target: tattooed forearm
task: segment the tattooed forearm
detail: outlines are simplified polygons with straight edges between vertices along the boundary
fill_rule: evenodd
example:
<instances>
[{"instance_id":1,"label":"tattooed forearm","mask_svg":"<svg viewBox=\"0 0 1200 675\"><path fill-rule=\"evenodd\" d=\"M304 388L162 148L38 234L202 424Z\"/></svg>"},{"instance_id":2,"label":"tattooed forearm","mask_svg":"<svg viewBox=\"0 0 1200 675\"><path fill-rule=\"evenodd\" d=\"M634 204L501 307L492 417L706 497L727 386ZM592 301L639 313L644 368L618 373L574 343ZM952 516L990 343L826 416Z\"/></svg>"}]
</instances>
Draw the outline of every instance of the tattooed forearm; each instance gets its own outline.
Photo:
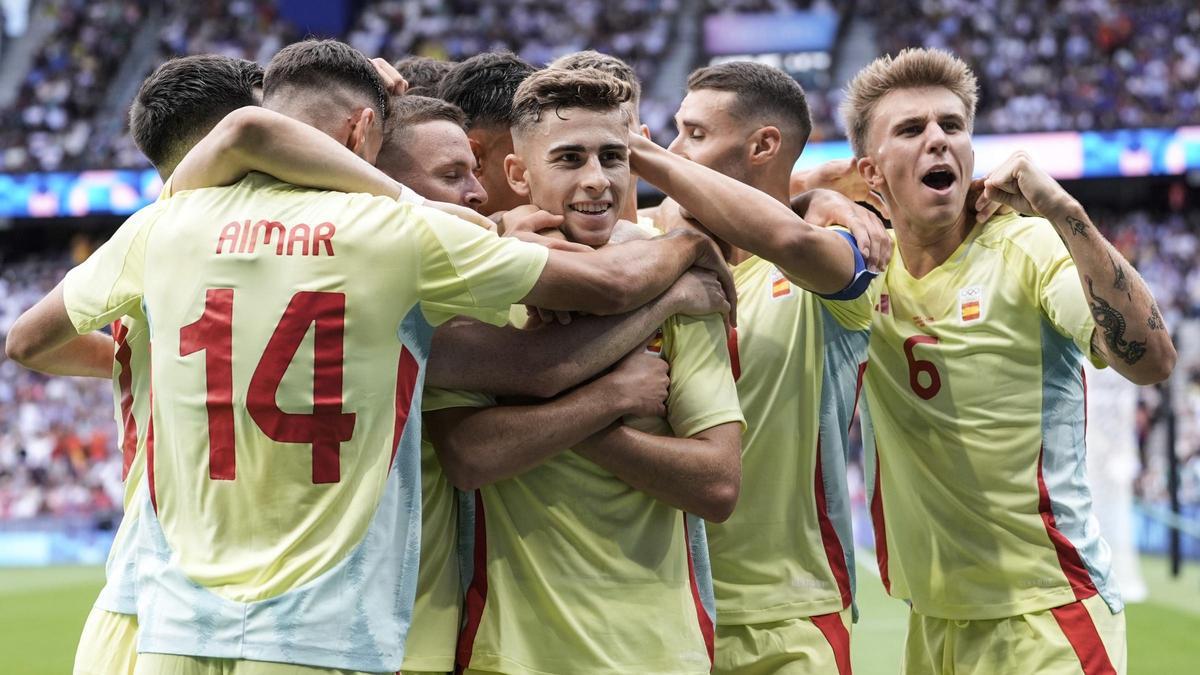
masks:
<instances>
[{"instance_id":1,"label":"tattooed forearm","mask_svg":"<svg viewBox=\"0 0 1200 675\"><path fill-rule=\"evenodd\" d=\"M1152 303L1151 308L1150 315L1147 321L1148 326L1151 331L1164 330L1164 323L1158 307L1156 303Z\"/></svg>"},{"instance_id":2,"label":"tattooed forearm","mask_svg":"<svg viewBox=\"0 0 1200 675\"><path fill-rule=\"evenodd\" d=\"M1066 219L1070 227L1073 234L1079 236L1086 238L1089 236L1088 231L1089 225L1082 220L1069 216Z\"/></svg>"},{"instance_id":3,"label":"tattooed forearm","mask_svg":"<svg viewBox=\"0 0 1200 675\"><path fill-rule=\"evenodd\" d=\"M1109 255L1110 262L1113 266L1114 274L1114 288L1127 294L1127 297L1132 301L1131 288L1129 280L1123 265L1117 261L1111 253Z\"/></svg>"},{"instance_id":4,"label":"tattooed forearm","mask_svg":"<svg viewBox=\"0 0 1200 675\"><path fill-rule=\"evenodd\" d=\"M1109 352L1113 355L1132 365L1138 362L1146 353L1146 341L1125 340L1126 322L1124 316L1108 302L1095 293L1093 281L1089 275L1085 279L1088 286L1088 293L1091 298L1090 309L1097 327L1102 331Z\"/></svg>"}]
</instances>

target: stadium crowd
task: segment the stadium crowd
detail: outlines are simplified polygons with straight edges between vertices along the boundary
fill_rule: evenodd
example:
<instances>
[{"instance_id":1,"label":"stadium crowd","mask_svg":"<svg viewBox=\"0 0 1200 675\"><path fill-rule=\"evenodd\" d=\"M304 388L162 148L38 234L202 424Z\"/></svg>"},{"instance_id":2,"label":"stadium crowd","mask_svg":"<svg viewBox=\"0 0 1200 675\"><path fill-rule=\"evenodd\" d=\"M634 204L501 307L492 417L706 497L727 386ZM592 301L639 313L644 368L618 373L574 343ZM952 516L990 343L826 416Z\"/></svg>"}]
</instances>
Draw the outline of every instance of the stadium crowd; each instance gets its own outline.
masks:
<instances>
[{"instance_id":1,"label":"stadium crowd","mask_svg":"<svg viewBox=\"0 0 1200 675\"><path fill-rule=\"evenodd\" d=\"M893 3L858 3L853 11L875 23L878 52L893 52L908 46L944 47L962 55L982 77L977 132L998 133L1075 129L1175 126L1200 122L1200 8L1187 0L1168 0L1150 5L1122 0L1063 0L1051 10L1029 0L906 0ZM645 84L642 117L660 143L671 138L673 101L658 100L653 93L659 67L677 43L681 0L587 0L570 4L495 0L374 0L362 9L345 39L363 52L395 59L410 53L454 61L487 50L508 49L539 65L568 52L593 48L629 61ZM126 126L108 134L98 132L97 110L135 33L122 27L140 25L150 4L126 0L46 0L34 9L56 26L26 76L14 103L0 112L0 169L11 171L148 166L129 139ZM173 55L217 53L264 62L282 45L299 36L295 28L279 16L275 0L241 0L233 3L203 2L170 6L162 18L158 51L146 68ZM837 113L841 82L809 91L814 121L813 140L845 137ZM827 4L798 0L711 0L703 7L707 13L792 11Z\"/></svg>"},{"instance_id":2,"label":"stadium crowd","mask_svg":"<svg viewBox=\"0 0 1200 675\"><path fill-rule=\"evenodd\" d=\"M0 356L0 519L9 521L46 516L90 515L101 517L119 510L123 491L121 454L116 446L111 383L98 379L49 377L23 368ZM14 264L5 263L0 270L0 338L7 335L9 327L22 312L56 285L72 265L66 255L28 259Z\"/></svg>"}]
</instances>

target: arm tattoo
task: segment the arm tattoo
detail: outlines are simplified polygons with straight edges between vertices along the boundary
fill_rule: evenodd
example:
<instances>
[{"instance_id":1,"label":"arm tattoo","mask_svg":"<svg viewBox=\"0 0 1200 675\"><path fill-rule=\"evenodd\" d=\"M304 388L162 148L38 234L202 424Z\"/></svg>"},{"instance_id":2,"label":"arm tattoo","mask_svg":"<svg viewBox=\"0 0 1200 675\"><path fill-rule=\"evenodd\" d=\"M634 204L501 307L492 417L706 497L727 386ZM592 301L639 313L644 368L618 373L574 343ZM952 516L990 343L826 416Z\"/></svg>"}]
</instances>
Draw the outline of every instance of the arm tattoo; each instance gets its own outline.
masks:
<instances>
[{"instance_id":1,"label":"arm tattoo","mask_svg":"<svg viewBox=\"0 0 1200 675\"><path fill-rule=\"evenodd\" d=\"M1155 331L1164 329L1164 323L1158 307L1156 303L1152 303L1150 314L1147 323L1150 330Z\"/></svg>"},{"instance_id":2,"label":"arm tattoo","mask_svg":"<svg viewBox=\"0 0 1200 675\"><path fill-rule=\"evenodd\" d=\"M1109 257L1114 270L1114 288L1120 291L1125 292L1128 298L1132 300L1130 288L1130 284L1123 265L1117 262L1110 252Z\"/></svg>"},{"instance_id":3,"label":"arm tattoo","mask_svg":"<svg viewBox=\"0 0 1200 675\"><path fill-rule=\"evenodd\" d=\"M1093 281L1090 277L1085 277L1088 287L1088 292L1091 297L1090 309L1097 327L1103 332L1105 344L1112 355L1120 358L1127 363L1132 365L1139 361L1146 353L1146 341L1125 340L1126 322L1124 316L1104 299L1096 295L1094 290Z\"/></svg>"},{"instance_id":4,"label":"arm tattoo","mask_svg":"<svg viewBox=\"0 0 1200 675\"><path fill-rule=\"evenodd\" d=\"M1071 228L1072 234L1086 238L1088 237L1088 227L1087 223L1073 217L1068 216L1066 219Z\"/></svg>"}]
</instances>

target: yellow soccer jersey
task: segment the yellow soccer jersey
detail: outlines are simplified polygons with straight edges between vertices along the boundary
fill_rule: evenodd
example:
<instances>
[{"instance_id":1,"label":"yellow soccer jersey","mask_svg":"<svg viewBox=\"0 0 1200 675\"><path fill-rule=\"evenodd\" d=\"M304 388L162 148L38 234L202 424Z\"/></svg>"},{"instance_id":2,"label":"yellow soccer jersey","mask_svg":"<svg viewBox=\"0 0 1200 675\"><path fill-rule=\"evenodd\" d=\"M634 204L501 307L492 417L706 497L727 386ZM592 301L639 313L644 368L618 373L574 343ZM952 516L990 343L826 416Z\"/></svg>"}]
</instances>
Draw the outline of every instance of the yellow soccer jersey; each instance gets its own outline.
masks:
<instances>
[{"instance_id":1,"label":"yellow soccer jersey","mask_svg":"<svg viewBox=\"0 0 1200 675\"><path fill-rule=\"evenodd\" d=\"M434 210L383 198L300 189L255 173L232 187L182 192L137 214L99 252L70 274L78 276L67 304L81 333L134 309L144 300L152 334L153 418L146 462L152 501L150 545L158 550L138 576L153 587L138 609L153 607L139 646L141 650L277 661L369 671L397 670L411 609L419 544L419 424L407 424L420 401L420 381L432 328L425 317L460 313L501 324L509 306L532 288L548 256L544 248L504 239ZM370 625L329 627L334 617L356 616Z\"/></svg>"},{"instance_id":2,"label":"yellow soccer jersey","mask_svg":"<svg viewBox=\"0 0 1200 675\"><path fill-rule=\"evenodd\" d=\"M898 248L888 269L872 328L866 383L868 405L863 422L877 550L882 576L891 594L911 601L914 611L932 617L962 620L999 618L1040 611L1100 593L1115 612L1122 606L1109 574L1110 556L1092 513L1084 466L1085 384L1081 367L1095 327L1073 261L1052 226L1044 220L1007 214L976 227L950 258L919 280L907 273Z\"/></svg>"},{"instance_id":3,"label":"yellow soccer jersey","mask_svg":"<svg viewBox=\"0 0 1200 675\"><path fill-rule=\"evenodd\" d=\"M849 503L845 479L847 436L855 404L861 364L865 363L872 304L868 293L849 301L828 300L795 286L770 262L755 256L732 268L739 299L739 326L730 337L738 394L747 422L742 454L742 496L727 522L707 524L719 624L756 624L838 612L851 606L854 568Z\"/></svg>"},{"instance_id":4,"label":"yellow soccer jersey","mask_svg":"<svg viewBox=\"0 0 1200 675\"><path fill-rule=\"evenodd\" d=\"M467 548L470 577L458 653L458 667L471 670L533 675L544 673L707 673L711 666L713 635L711 597L703 522L636 490L593 463L568 450L534 469L476 491L472 508L460 520L473 544ZM675 317L664 324L660 351L672 364L667 419L633 420L637 427L652 433L688 437L717 425L743 421L732 377L722 321L716 316L703 318ZM494 403L486 396L428 390L426 408L481 407ZM513 310L517 321L523 321L524 307Z\"/></svg>"}]
</instances>

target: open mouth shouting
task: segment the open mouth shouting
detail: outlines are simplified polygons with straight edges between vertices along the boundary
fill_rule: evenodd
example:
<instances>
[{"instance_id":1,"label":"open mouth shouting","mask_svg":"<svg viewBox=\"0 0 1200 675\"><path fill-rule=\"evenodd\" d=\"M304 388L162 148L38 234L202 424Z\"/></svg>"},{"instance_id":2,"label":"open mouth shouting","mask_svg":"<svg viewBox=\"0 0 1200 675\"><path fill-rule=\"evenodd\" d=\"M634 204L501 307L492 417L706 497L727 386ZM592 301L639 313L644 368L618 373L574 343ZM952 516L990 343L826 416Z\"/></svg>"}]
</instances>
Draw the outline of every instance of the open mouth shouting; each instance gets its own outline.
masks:
<instances>
[{"instance_id":1,"label":"open mouth shouting","mask_svg":"<svg viewBox=\"0 0 1200 675\"><path fill-rule=\"evenodd\" d=\"M924 185L941 194L946 194L952 189L957 180L957 177L953 169L947 164L938 164L929 168L922 177L921 181Z\"/></svg>"}]
</instances>

